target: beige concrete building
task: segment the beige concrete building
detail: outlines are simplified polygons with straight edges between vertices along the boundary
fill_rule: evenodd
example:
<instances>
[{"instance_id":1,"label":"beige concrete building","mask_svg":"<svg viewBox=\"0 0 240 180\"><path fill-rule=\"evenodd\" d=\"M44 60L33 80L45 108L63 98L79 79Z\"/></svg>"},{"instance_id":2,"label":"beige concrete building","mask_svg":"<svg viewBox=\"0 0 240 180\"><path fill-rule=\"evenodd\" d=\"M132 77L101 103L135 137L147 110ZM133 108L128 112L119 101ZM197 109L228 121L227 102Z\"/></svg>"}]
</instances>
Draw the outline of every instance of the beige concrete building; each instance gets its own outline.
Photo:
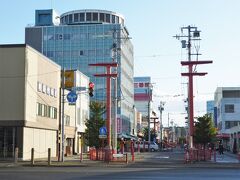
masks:
<instances>
[{"instance_id":1,"label":"beige concrete building","mask_svg":"<svg viewBox=\"0 0 240 180\"><path fill-rule=\"evenodd\" d=\"M26 45L0 45L0 109L0 157L4 158L13 156L15 147L19 147L19 157L24 160L30 159L31 152L31 148L35 149L35 158L47 157L47 149L51 147L51 156L53 157L57 156L57 142L59 123L59 99L60 79L61 67L32 48Z\"/></svg>"},{"instance_id":2,"label":"beige concrete building","mask_svg":"<svg viewBox=\"0 0 240 180\"><path fill-rule=\"evenodd\" d=\"M12 158L14 155L14 148L19 147L19 158L25 160L31 158L31 148L35 149L35 158L47 158L48 148L51 148L51 156L55 157L61 154L61 118L62 118L60 97L61 75L61 67L40 53L29 46L23 44L17 45L0 45L0 98L1 102L0 107L0 158ZM69 105L66 98L65 97L64 103L64 155L71 155L75 153L79 153L84 150L82 137L85 131L85 120L89 118L89 97L87 89L89 82L89 78L79 71L74 71L74 78L73 87L86 87L85 91L77 91L78 99L74 105ZM65 89L64 97L70 92Z\"/></svg>"}]
</instances>

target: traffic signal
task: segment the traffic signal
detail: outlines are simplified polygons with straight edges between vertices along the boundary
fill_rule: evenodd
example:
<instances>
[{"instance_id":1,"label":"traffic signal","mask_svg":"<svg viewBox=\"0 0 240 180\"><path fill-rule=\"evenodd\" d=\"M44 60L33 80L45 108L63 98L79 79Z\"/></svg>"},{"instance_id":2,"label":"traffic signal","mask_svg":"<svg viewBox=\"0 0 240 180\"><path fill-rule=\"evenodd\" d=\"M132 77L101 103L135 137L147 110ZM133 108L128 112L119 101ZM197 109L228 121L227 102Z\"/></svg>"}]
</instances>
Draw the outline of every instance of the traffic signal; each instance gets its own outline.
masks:
<instances>
[{"instance_id":1,"label":"traffic signal","mask_svg":"<svg viewBox=\"0 0 240 180\"><path fill-rule=\"evenodd\" d=\"M89 82L89 86L88 91L89 89L88 93L89 91L89 95L90 97L95 96L93 94L94 88L93 90L94 86L94 83L93 82Z\"/></svg>"}]
</instances>

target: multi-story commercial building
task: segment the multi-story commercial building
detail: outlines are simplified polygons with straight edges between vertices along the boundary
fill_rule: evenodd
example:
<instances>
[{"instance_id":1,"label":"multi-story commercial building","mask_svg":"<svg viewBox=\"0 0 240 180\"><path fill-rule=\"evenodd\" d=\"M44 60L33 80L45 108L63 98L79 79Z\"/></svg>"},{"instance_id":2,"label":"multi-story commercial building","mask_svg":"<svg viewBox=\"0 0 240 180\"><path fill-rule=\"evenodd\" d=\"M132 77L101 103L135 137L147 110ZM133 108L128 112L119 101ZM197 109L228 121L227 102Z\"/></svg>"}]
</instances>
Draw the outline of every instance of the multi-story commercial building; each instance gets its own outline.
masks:
<instances>
[{"instance_id":1,"label":"multi-story commercial building","mask_svg":"<svg viewBox=\"0 0 240 180\"><path fill-rule=\"evenodd\" d=\"M217 121L218 133L218 137L223 139L225 143L225 147L229 149L230 149L229 140L230 134L232 133L231 130L232 127L237 126L240 121L240 87L218 87L215 92L214 100L215 102L215 106L217 109L217 116L216 114Z\"/></svg>"},{"instance_id":2,"label":"multi-story commercial building","mask_svg":"<svg viewBox=\"0 0 240 180\"><path fill-rule=\"evenodd\" d=\"M57 153L57 142L59 122L59 98L60 78L61 70L60 66L30 47L25 45L0 45L0 85L1 83L0 94L1 103L0 106L0 157L2 158L13 157L15 148L19 147L19 158L23 159L23 160L31 158L31 148L34 148L36 158L47 157L48 148L51 148L51 156L56 157Z\"/></svg>"},{"instance_id":3,"label":"multi-story commercial building","mask_svg":"<svg viewBox=\"0 0 240 180\"><path fill-rule=\"evenodd\" d=\"M82 149L83 151L84 149L83 140L83 136L86 127L85 124L86 119L89 119L89 97L87 92L82 90L80 91L76 91L78 97L75 104L68 103L65 103L64 114L67 115L68 113L72 114L72 117L68 116L65 116L65 139L66 152L67 154L80 153ZM65 87L66 89L70 89L74 87L88 88L89 81L89 77L77 70L68 70L70 71L65 71ZM64 94L65 98L70 91L69 90L65 90Z\"/></svg>"},{"instance_id":4,"label":"multi-story commercial building","mask_svg":"<svg viewBox=\"0 0 240 180\"><path fill-rule=\"evenodd\" d=\"M149 77L134 77L134 99L135 107L142 115L142 127L147 127L148 123L148 117L150 112L152 112L152 93L151 78Z\"/></svg>"},{"instance_id":5,"label":"multi-story commercial building","mask_svg":"<svg viewBox=\"0 0 240 180\"><path fill-rule=\"evenodd\" d=\"M13 158L15 148L19 148L19 158L25 160L31 158L31 149L34 148L35 152L35 158L47 158L48 148L51 148L51 156L55 157L60 154L61 144L61 136L62 130L61 126L63 113L60 109L61 105L60 97L61 67L57 64L34 49L27 45L22 44L18 45L0 45L0 54L1 58L0 65L0 83L3 88L0 89L0 97L1 101L0 110L0 158ZM89 117L89 96L85 93L79 93L77 103L73 106L64 101L64 140L65 146L64 153L68 155L81 152L82 146L81 142L82 136L81 132L84 132L85 127L84 120ZM73 71L74 79L73 85L87 87L90 79L78 71ZM65 97L69 91L65 90Z\"/></svg>"},{"instance_id":6,"label":"multi-story commercial building","mask_svg":"<svg viewBox=\"0 0 240 180\"><path fill-rule=\"evenodd\" d=\"M80 10L67 12L58 17L53 10L36 10L34 27L26 27L25 33L26 35L25 39L27 43L66 69L77 69L87 75L95 84L94 96L91 100L101 101L106 102L106 77L95 77L94 74L98 73L103 74L106 70L102 67L89 67L89 64L117 62L119 64L117 69L113 68L112 73L117 72L118 76L117 81L117 95L114 94L115 90L112 88L113 103L116 96L118 100L117 113L113 112L115 108L112 108L112 118L115 122L115 117L119 117L118 120L119 127L118 128L122 132L131 134L132 132L131 124L133 124L134 118L134 101L133 97L134 93L133 82L133 46L129 38L129 33L125 25L125 21L123 16L114 12L102 10ZM112 87L114 87L115 82L112 82Z\"/></svg>"}]
</instances>

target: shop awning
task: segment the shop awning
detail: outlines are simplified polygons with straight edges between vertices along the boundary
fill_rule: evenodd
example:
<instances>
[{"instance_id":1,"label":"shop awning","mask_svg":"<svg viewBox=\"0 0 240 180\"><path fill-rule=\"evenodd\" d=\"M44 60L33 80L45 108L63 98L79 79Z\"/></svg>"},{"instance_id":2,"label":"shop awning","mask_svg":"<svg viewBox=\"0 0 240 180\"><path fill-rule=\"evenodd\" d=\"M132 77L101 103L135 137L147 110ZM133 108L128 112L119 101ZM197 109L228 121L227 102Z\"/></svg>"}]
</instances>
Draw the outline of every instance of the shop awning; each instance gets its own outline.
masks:
<instances>
[{"instance_id":1,"label":"shop awning","mask_svg":"<svg viewBox=\"0 0 240 180\"><path fill-rule=\"evenodd\" d=\"M216 137L219 138L230 138L230 134L224 133L220 134L217 134Z\"/></svg>"}]
</instances>

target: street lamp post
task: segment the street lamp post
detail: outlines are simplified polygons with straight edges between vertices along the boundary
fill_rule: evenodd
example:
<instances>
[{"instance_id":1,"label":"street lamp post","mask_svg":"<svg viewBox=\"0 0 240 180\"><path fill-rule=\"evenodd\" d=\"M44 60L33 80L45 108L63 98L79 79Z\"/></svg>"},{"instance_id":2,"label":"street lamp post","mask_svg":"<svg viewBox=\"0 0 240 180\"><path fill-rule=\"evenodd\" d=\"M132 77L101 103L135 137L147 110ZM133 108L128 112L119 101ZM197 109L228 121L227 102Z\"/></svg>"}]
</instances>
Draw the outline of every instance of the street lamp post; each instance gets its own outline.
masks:
<instances>
[{"instance_id":1,"label":"street lamp post","mask_svg":"<svg viewBox=\"0 0 240 180\"><path fill-rule=\"evenodd\" d=\"M160 105L159 105L158 109L160 113L160 148L162 151L162 112L164 111L164 107L165 103L166 102L160 101Z\"/></svg>"}]
</instances>

